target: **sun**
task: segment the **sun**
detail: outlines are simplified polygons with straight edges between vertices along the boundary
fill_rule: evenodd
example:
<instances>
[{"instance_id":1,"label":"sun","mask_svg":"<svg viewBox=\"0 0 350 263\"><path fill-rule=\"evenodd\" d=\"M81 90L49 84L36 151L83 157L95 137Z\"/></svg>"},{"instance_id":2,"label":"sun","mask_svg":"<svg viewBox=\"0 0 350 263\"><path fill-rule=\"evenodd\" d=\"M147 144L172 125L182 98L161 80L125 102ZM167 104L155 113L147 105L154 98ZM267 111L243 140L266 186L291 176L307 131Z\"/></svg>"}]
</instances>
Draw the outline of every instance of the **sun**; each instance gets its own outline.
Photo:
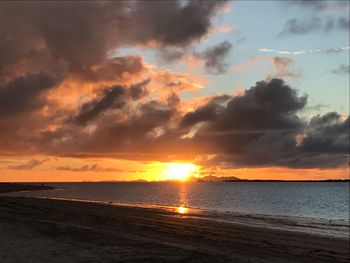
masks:
<instances>
[{"instance_id":1,"label":"sun","mask_svg":"<svg viewBox=\"0 0 350 263\"><path fill-rule=\"evenodd\" d=\"M198 166L188 163L169 163L164 171L163 171L165 175L166 175L168 179L173 180L185 181L191 176L195 175L198 171Z\"/></svg>"}]
</instances>

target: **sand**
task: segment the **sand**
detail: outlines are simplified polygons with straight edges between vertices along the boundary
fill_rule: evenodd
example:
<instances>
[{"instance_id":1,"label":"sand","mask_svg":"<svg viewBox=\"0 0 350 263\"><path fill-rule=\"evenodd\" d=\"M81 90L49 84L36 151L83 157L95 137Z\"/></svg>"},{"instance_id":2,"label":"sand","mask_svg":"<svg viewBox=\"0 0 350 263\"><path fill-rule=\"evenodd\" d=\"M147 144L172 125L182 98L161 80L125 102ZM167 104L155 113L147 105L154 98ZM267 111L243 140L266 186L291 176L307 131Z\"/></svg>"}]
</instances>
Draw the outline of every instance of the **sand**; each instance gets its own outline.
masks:
<instances>
[{"instance_id":1,"label":"sand","mask_svg":"<svg viewBox=\"0 0 350 263\"><path fill-rule=\"evenodd\" d=\"M349 226L345 224L318 222L311 224L304 220L288 220L283 218L211 213L190 210L187 214L182 215L171 209L135 207L73 201L42 199L23 197L0 197L0 262L148 262L349 262Z\"/></svg>"}]
</instances>

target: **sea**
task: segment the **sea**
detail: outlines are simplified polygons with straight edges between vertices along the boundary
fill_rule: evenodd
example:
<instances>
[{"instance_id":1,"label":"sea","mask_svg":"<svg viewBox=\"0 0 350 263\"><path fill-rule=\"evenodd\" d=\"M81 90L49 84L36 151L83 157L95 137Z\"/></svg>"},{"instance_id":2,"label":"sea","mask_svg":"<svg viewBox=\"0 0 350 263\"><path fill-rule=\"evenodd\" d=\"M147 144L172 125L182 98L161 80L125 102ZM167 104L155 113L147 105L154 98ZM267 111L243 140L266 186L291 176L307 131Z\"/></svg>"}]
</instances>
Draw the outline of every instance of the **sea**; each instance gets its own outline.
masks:
<instances>
[{"instance_id":1,"label":"sea","mask_svg":"<svg viewBox=\"0 0 350 263\"><path fill-rule=\"evenodd\" d=\"M259 215L272 215L327 219L334 219L349 220L349 182L250 182L238 181L236 182L188 182L184 183L164 182L115 182L59 183L45 183L59 188L52 190L34 191L11 193L12 196L23 196L57 198L110 202L127 204L148 205L194 208L222 212L234 212Z\"/></svg>"}]
</instances>

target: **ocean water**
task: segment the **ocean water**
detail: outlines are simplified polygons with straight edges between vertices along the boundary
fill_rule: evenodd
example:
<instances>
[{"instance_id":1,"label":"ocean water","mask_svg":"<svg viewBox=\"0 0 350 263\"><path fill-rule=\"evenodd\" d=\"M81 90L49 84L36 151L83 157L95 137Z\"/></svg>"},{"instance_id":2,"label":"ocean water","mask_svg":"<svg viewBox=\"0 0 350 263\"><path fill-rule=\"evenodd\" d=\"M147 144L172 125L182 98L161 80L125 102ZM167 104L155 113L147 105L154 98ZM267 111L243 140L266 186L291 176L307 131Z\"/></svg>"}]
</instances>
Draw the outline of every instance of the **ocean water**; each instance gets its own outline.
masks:
<instances>
[{"instance_id":1,"label":"ocean water","mask_svg":"<svg viewBox=\"0 0 350 263\"><path fill-rule=\"evenodd\" d=\"M247 182L175 183L151 183L133 182L109 183L48 183L46 184L63 188L58 190L11 193L11 195L23 196L48 197L91 200L132 204L151 205L181 206L226 212L237 212L251 214L293 216L313 218L338 219L349 220L349 182Z\"/></svg>"}]
</instances>

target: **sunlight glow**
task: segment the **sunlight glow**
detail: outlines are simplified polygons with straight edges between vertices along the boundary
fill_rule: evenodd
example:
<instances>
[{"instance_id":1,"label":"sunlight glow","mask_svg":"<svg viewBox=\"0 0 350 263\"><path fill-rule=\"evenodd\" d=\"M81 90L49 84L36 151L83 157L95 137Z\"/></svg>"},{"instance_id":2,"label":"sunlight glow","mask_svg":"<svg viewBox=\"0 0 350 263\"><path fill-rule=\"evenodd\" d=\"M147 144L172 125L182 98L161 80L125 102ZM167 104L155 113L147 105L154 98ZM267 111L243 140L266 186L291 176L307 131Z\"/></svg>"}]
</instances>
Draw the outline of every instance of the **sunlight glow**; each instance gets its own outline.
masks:
<instances>
[{"instance_id":1,"label":"sunlight glow","mask_svg":"<svg viewBox=\"0 0 350 263\"><path fill-rule=\"evenodd\" d=\"M198 171L198 166L188 163L171 163L169 164L168 164L166 169L163 172L167 177L170 180L175 180L186 181L190 176L194 176Z\"/></svg>"}]
</instances>

